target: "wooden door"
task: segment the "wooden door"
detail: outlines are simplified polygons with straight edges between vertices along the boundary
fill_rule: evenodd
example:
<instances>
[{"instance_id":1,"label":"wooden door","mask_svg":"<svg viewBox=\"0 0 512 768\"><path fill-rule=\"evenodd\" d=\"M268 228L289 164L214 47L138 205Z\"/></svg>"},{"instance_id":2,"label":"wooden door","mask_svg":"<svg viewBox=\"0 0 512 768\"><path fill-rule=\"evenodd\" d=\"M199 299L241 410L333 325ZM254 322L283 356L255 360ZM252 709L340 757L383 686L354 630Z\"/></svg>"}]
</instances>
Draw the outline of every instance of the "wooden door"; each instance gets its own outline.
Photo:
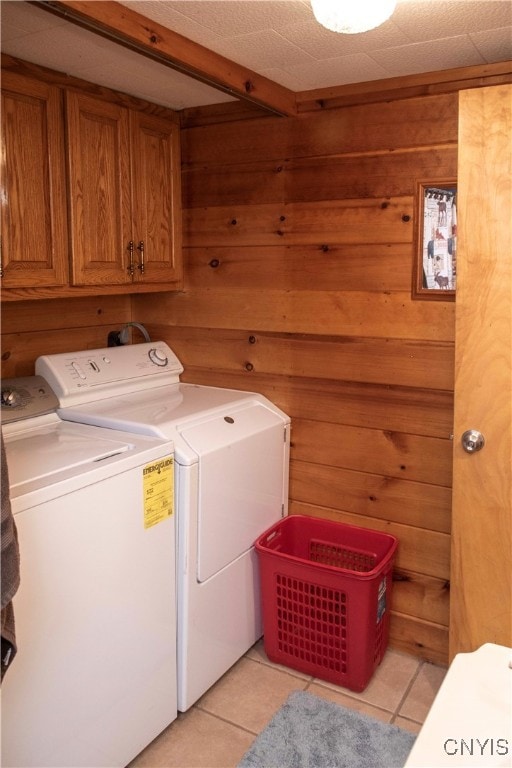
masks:
<instances>
[{"instance_id":1,"label":"wooden door","mask_svg":"<svg viewBox=\"0 0 512 768\"><path fill-rule=\"evenodd\" d=\"M133 230L135 239L137 264L135 280L147 283L164 283L175 282L181 278L181 194L180 189L181 167L179 131L179 124L168 119L133 111L131 116L132 178Z\"/></svg>"},{"instance_id":2,"label":"wooden door","mask_svg":"<svg viewBox=\"0 0 512 768\"><path fill-rule=\"evenodd\" d=\"M450 625L450 659L458 652L472 651L488 641L512 646L512 509L511 498L512 476L512 380L511 369L512 347L512 254L511 231L512 85L461 91L459 103L458 238L456 317L456 354L453 508ZM463 450L460 437L468 428L483 432L486 444L478 453L469 454Z\"/></svg>"},{"instance_id":3,"label":"wooden door","mask_svg":"<svg viewBox=\"0 0 512 768\"><path fill-rule=\"evenodd\" d=\"M129 244L132 239L131 224L131 199L129 123L129 111L122 106L79 93L67 92L68 140L72 262L72 285L103 285L128 284L132 282L129 266Z\"/></svg>"},{"instance_id":4,"label":"wooden door","mask_svg":"<svg viewBox=\"0 0 512 768\"><path fill-rule=\"evenodd\" d=\"M4 70L2 76L2 156L1 203L3 288L62 286L67 283L68 269L64 137L62 102L60 88Z\"/></svg>"}]
</instances>

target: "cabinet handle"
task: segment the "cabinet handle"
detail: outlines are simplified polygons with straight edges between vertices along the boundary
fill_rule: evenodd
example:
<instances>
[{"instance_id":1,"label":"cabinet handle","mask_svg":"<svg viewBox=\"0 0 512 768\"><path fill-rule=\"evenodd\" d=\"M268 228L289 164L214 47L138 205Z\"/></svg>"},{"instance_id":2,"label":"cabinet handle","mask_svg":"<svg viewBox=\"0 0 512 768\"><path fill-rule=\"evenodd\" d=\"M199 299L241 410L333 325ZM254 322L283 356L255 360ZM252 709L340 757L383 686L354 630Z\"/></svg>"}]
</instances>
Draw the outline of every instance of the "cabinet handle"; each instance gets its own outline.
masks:
<instances>
[{"instance_id":1,"label":"cabinet handle","mask_svg":"<svg viewBox=\"0 0 512 768\"><path fill-rule=\"evenodd\" d=\"M131 277L133 277L134 273L134 243L131 239L128 244L127 248L129 253L129 262L128 271Z\"/></svg>"},{"instance_id":2,"label":"cabinet handle","mask_svg":"<svg viewBox=\"0 0 512 768\"><path fill-rule=\"evenodd\" d=\"M144 241L141 240L137 246L138 251L139 249L140 255L140 262L138 265L138 269L140 270L141 274L144 274L145 269L144 254Z\"/></svg>"}]
</instances>

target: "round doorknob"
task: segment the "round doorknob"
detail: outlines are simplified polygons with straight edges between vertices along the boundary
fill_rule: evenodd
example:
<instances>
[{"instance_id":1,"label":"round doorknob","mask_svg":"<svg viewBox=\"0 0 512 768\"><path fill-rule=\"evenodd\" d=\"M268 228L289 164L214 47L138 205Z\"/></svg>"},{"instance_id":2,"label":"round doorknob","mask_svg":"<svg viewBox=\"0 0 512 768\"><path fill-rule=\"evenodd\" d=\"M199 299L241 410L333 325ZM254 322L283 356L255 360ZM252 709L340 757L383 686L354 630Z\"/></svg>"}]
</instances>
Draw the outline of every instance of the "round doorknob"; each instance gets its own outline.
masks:
<instances>
[{"instance_id":1,"label":"round doorknob","mask_svg":"<svg viewBox=\"0 0 512 768\"><path fill-rule=\"evenodd\" d=\"M461 440L462 446L465 451L469 453L474 453L482 449L485 443L484 437L482 433L476 430L468 430L463 433Z\"/></svg>"}]
</instances>

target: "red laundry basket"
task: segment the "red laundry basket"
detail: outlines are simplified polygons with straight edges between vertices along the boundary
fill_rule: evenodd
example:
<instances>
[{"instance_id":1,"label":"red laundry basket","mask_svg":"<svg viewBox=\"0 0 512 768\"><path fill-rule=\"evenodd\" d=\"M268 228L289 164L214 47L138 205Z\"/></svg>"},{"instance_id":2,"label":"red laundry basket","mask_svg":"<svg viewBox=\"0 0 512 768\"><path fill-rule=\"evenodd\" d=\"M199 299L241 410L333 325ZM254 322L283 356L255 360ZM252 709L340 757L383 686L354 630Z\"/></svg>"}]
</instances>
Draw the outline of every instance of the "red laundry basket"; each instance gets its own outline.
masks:
<instances>
[{"instance_id":1,"label":"red laundry basket","mask_svg":"<svg viewBox=\"0 0 512 768\"><path fill-rule=\"evenodd\" d=\"M254 544L259 558L265 650L270 660L358 692L365 688L384 655L388 643L393 562L398 543L396 538L388 534L322 519L297 515L284 518L265 532Z\"/></svg>"}]
</instances>

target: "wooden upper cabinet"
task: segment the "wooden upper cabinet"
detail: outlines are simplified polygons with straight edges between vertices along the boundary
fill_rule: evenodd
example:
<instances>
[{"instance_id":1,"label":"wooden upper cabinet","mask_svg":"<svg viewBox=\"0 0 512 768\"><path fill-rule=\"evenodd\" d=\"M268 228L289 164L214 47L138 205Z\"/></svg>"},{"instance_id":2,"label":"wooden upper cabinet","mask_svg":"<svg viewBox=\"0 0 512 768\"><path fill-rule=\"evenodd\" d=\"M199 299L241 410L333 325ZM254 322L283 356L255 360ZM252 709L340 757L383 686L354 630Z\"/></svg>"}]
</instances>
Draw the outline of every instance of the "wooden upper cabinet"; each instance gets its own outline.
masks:
<instances>
[{"instance_id":1,"label":"wooden upper cabinet","mask_svg":"<svg viewBox=\"0 0 512 768\"><path fill-rule=\"evenodd\" d=\"M136 271L138 278L150 283L181 279L181 169L179 125L159 117L132 111L131 120L133 233L136 256Z\"/></svg>"},{"instance_id":2,"label":"wooden upper cabinet","mask_svg":"<svg viewBox=\"0 0 512 768\"><path fill-rule=\"evenodd\" d=\"M5 70L2 74L2 164L1 197L2 253L2 288L60 287L68 283L68 270L64 130L61 89L46 83Z\"/></svg>"},{"instance_id":3,"label":"wooden upper cabinet","mask_svg":"<svg viewBox=\"0 0 512 768\"><path fill-rule=\"evenodd\" d=\"M131 279L129 275L128 244L131 238L131 222L129 112L124 107L75 92L67 92L66 99L68 138L69 202L72 258L71 263L71 284L76 285L112 285L130 283Z\"/></svg>"},{"instance_id":4,"label":"wooden upper cabinet","mask_svg":"<svg viewBox=\"0 0 512 768\"><path fill-rule=\"evenodd\" d=\"M180 240L180 172L179 125L170 120L129 109L120 105L75 92L67 92L69 182L72 256L71 281L74 286L94 286L175 283L181 277Z\"/></svg>"}]
</instances>

